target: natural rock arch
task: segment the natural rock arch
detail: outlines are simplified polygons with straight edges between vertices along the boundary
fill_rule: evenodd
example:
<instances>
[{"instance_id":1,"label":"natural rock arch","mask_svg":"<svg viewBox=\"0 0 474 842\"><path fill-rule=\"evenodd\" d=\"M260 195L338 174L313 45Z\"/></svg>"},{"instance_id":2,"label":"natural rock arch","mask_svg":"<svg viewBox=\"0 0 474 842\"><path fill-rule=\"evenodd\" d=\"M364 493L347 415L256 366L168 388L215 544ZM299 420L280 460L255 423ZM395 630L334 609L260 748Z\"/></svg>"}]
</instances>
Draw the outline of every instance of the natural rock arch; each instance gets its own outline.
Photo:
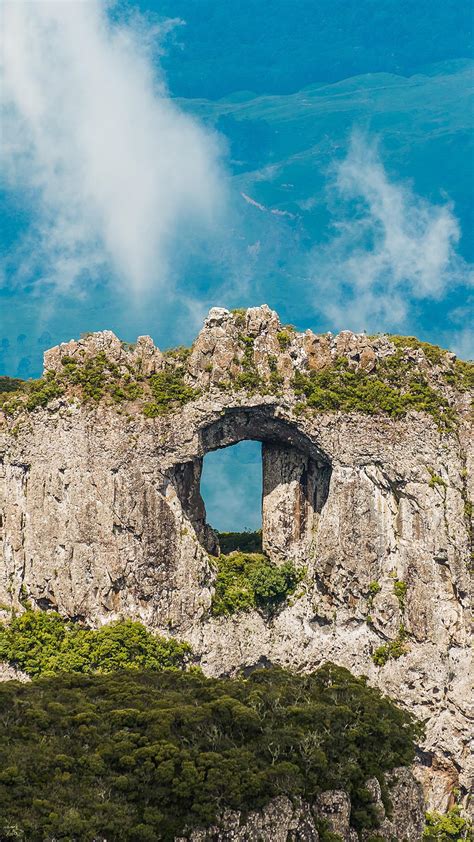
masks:
<instances>
[{"instance_id":1,"label":"natural rock arch","mask_svg":"<svg viewBox=\"0 0 474 842\"><path fill-rule=\"evenodd\" d=\"M245 440L253 440L262 442L262 531L263 549L275 562L282 562L290 558L304 560L308 555L317 520L328 497L331 471L330 459L317 444L294 423L290 423L276 414L274 406L249 407L229 408L216 420L202 427L197 434L198 453L192 460L178 464L171 470L171 480L175 485L184 513L188 517L205 549L214 554L220 552L217 537L206 521L205 505L200 492L200 483L204 456L210 452L233 445Z\"/></svg>"}]
</instances>

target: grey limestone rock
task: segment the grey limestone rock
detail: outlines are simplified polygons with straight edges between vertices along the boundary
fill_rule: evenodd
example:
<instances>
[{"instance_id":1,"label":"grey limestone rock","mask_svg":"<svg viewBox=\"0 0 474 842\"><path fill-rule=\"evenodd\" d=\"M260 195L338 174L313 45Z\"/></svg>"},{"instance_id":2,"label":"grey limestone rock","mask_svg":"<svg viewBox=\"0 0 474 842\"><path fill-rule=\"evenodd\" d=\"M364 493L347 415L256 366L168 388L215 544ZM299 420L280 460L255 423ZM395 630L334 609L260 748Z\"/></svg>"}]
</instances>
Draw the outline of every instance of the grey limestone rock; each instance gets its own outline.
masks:
<instances>
[{"instance_id":1,"label":"grey limestone rock","mask_svg":"<svg viewBox=\"0 0 474 842\"><path fill-rule=\"evenodd\" d=\"M329 659L362 675L425 722L426 734L416 771L431 808L445 808L455 785L466 795L472 779L470 682L469 567L471 532L468 502L472 497L474 469L469 393L452 384L453 354L430 358L421 347L406 347L399 364L411 368L456 411L457 425L443 428L430 413L415 411L394 419L387 414L303 409L293 378L327 370L342 360L349 371L370 373L400 353L391 337L342 332L338 335L302 333L281 326L276 313L264 306L237 313L214 307L184 362L163 356L148 337L140 337L135 347L125 346L108 330L54 348L45 353L45 370L60 378L65 358L77 365L102 353L122 376L132 371L148 389L149 377L176 365L194 397L154 417L145 417L141 398L123 405L83 400L77 386L67 387L61 396L31 412L0 413L0 537L4 557L0 572L0 604L20 610L22 593L34 604L99 626L121 616L138 619L154 630L188 639L208 675L230 674L263 659L307 672ZM261 440L264 472L263 547L276 564L289 558L307 568L303 589L270 619L258 612L218 618L210 614L215 574L208 552L219 552L199 490L203 456L208 452L247 439ZM398 639L403 628L402 655L377 667L372 657L376 649Z\"/></svg>"},{"instance_id":2,"label":"grey limestone rock","mask_svg":"<svg viewBox=\"0 0 474 842\"><path fill-rule=\"evenodd\" d=\"M175 842L276 842L319 842L323 826L343 842L357 842L359 836L350 825L351 804L348 794L342 791L328 791L322 793L313 805L299 799L291 800L285 796L273 799L266 807L243 815L237 811L225 810L216 825L208 828L193 830ZM385 842L421 842L424 823L424 801L421 787L414 779L410 771L406 769L395 769L386 777L392 804L391 818L387 817L381 798L381 790L377 780L366 782L380 819L380 826L376 831L377 837ZM374 833L369 830L361 839L369 839Z\"/></svg>"}]
</instances>

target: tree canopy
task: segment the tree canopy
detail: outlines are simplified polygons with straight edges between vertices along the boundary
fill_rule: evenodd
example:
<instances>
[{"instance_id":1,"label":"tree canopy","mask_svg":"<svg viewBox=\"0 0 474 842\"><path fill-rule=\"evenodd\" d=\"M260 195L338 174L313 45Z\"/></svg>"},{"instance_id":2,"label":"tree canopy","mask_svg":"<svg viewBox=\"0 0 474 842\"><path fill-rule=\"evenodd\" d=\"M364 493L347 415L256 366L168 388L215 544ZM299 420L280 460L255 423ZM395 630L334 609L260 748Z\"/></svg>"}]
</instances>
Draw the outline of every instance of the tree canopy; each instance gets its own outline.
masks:
<instances>
[{"instance_id":1,"label":"tree canopy","mask_svg":"<svg viewBox=\"0 0 474 842\"><path fill-rule=\"evenodd\" d=\"M284 794L312 799L323 789L347 789L353 804L352 823L355 828L376 827L376 818L364 785L368 778L412 761L419 728L410 716L342 667L327 664L312 674L298 675L277 668L255 671L248 678L208 679L197 671L130 671L90 675L66 674L38 679L30 683L4 682L0 687L0 837L6 840L66 840L86 842L104 838L115 840L172 840L187 827L211 824L225 807L246 811L262 806L275 796Z\"/></svg>"}]
</instances>

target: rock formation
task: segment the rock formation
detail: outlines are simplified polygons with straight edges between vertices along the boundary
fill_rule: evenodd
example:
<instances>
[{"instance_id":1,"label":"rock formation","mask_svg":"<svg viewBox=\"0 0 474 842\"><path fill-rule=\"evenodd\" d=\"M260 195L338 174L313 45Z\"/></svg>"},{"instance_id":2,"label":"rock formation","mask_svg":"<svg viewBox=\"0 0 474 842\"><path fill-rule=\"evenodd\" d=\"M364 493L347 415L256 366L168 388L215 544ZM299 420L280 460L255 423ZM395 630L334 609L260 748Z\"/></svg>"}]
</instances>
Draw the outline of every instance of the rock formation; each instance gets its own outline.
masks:
<instances>
[{"instance_id":1,"label":"rock formation","mask_svg":"<svg viewBox=\"0 0 474 842\"><path fill-rule=\"evenodd\" d=\"M139 619L151 628L189 640L206 673L220 675L268 661L307 671L329 659L363 675L427 723L416 772L432 807L445 809L455 786L466 796L472 773L468 740L472 726L468 610L472 486L474 473L467 365L439 349L402 337L301 333L281 326L276 313L264 306L240 312L212 309L190 352L180 349L162 354L148 337L140 337L136 346L125 346L108 330L46 351L44 379L22 395L14 396L0 413L0 534L3 545L0 602L5 612L28 601L96 625L123 616ZM217 539L208 523L199 487L203 456L208 452L248 438L263 442L263 542L266 553L278 564L289 558L307 569L303 589L276 614L256 612L216 618L210 612L215 573L208 553L218 553Z\"/></svg>"},{"instance_id":2,"label":"rock formation","mask_svg":"<svg viewBox=\"0 0 474 842\"><path fill-rule=\"evenodd\" d=\"M274 842L319 842L321 826L340 837L341 842L358 842L358 835L350 826L351 803L347 793L340 791L329 791L321 794L314 805L299 801L295 803L285 796L274 799L262 811L253 811L244 818L239 812L228 810L221 817L218 826L192 831L189 835L179 838L176 842L258 842L265 839ZM420 842L424 824L424 806L421 788L407 769L400 768L385 776L391 799L393 818L389 818L382 803L380 785L375 778L367 783L380 823L377 833L377 839L391 842L395 839L407 842ZM362 842L373 836L372 831L363 831Z\"/></svg>"}]
</instances>

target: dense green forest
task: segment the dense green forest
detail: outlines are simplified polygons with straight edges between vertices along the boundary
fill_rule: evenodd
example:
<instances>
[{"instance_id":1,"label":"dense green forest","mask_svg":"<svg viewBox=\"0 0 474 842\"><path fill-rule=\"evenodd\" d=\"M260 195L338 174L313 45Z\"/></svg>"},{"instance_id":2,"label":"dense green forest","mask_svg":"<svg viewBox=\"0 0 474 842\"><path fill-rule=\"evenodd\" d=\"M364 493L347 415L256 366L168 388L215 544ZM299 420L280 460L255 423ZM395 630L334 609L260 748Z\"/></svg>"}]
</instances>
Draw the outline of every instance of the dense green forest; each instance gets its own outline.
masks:
<instances>
[{"instance_id":1,"label":"dense green forest","mask_svg":"<svg viewBox=\"0 0 474 842\"><path fill-rule=\"evenodd\" d=\"M382 780L383 772L411 762L419 729L410 716L344 669L328 664L312 674L301 676L275 668L253 672L248 678L210 679L195 671L128 671L99 675L64 674L23 684L8 681L0 685L0 824L2 840L63 840L171 840L186 827L210 824L225 806L246 811L260 807L281 793L313 799L321 790L346 788L353 801L352 822L355 828L376 828L376 817L363 783L373 775Z\"/></svg>"}]
</instances>

